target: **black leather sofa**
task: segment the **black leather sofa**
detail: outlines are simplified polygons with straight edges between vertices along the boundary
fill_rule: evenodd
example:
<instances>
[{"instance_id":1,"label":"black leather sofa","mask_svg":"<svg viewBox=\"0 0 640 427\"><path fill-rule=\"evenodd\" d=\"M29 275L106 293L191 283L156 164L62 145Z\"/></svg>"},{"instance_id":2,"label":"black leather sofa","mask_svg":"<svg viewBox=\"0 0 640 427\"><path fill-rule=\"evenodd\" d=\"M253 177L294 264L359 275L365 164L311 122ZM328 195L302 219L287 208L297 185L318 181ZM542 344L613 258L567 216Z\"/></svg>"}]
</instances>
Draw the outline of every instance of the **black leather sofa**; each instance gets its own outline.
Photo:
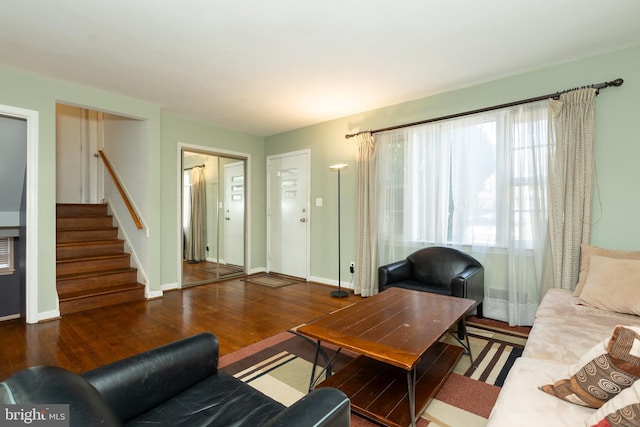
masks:
<instances>
[{"instance_id":1,"label":"black leather sofa","mask_svg":"<svg viewBox=\"0 0 640 427\"><path fill-rule=\"evenodd\" d=\"M484 297L484 269L479 261L467 254L454 248L444 247L426 247L418 250L409 255L406 259L379 267L379 292L392 287L398 287L421 291L472 299L476 301L469 312L475 309L478 317L483 317L482 305ZM464 325L461 320L458 329L458 335L461 340L464 335Z\"/></svg>"},{"instance_id":2,"label":"black leather sofa","mask_svg":"<svg viewBox=\"0 0 640 427\"><path fill-rule=\"evenodd\" d=\"M33 367L17 372L0 384L0 403L70 404L70 425L79 427L104 426L189 426L350 426L350 404L348 398L337 389L323 388L313 391L288 408L270 398L230 375L218 370L218 339L211 333L201 333L81 374L77 374L58 367L46 366Z\"/></svg>"}]
</instances>

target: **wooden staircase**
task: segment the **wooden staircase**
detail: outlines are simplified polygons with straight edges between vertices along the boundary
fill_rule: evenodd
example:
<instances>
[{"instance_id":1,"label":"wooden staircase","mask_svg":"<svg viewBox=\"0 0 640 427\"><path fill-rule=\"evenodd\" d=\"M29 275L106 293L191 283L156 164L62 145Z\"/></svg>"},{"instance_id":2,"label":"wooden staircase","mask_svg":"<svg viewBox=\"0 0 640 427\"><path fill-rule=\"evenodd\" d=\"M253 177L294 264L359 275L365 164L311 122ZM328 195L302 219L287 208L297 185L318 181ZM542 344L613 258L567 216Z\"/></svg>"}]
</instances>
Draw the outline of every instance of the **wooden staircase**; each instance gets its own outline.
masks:
<instances>
[{"instance_id":1,"label":"wooden staircase","mask_svg":"<svg viewBox=\"0 0 640 427\"><path fill-rule=\"evenodd\" d=\"M132 301L145 300L144 286L137 282L137 269L130 267L130 255L124 252L124 241L118 238L118 228L113 226L112 218L107 212L107 204L57 204L57 216L56 275L61 315Z\"/></svg>"}]
</instances>

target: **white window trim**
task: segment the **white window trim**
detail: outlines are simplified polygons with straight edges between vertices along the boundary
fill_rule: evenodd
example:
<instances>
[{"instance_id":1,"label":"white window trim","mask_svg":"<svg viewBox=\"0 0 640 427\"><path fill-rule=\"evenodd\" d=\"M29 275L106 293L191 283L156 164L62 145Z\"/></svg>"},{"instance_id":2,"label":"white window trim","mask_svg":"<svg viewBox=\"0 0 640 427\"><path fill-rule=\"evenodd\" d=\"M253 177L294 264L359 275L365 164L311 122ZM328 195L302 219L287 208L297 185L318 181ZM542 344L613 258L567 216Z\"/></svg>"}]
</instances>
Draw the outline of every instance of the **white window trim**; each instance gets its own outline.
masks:
<instances>
[{"instance_id":1,"label":"white window trim","mask_svg":"<svg viewBox=\"0 0 640 427\"><path fill-rule=\"evenodd\" d=\"M13 274L15 270L14 265L14 252L13 248L14 246L12 237L7 237L3 238L0 238L0 240L7 240L7 254L8 266L0 266L0 275L8 275Z\"/></svg>"}]
</instances>

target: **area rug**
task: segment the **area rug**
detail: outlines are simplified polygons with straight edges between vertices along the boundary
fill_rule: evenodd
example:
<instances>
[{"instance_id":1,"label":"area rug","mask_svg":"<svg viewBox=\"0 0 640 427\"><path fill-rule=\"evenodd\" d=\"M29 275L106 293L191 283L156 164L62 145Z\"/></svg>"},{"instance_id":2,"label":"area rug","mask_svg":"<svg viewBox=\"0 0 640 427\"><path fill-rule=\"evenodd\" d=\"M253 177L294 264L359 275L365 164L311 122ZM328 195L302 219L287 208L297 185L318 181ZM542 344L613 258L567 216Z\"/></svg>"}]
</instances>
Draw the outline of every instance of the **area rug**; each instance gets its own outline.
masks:
<instances>
[{"instance_id":1,"label":"area rug","mask_svg":"<svg viewBox=\"0 0 640 427\"><path fill-rule=\"evenodd\" d=\"M208 273L216 275L219 274L220 277L229 275L234 274L243 273L243 267L232 266L220 265L217 267L203 270Z\"/></svg>"},{"instance_id":2,"label":"area rug","mask_svg":"<svg viewBox=\"0 0 640 427\"><path fill-rule=\"evenodd\" d=\"M510 326L504 322L487 318L478 318L475 316L469 316L466 321L467 324L481 329L485 329L521 337L527 338L531 330L531 326Z\"/></svg>"},{"instance_id":3,"label":"area rug","mask_svg":"<svg viewBox=\"0 0 640 427\"><path fill-rule=\"evenodd\" d=\"M249 276L243 280L248 283L256 284L272 288L278 288L298 283L302 280L301 279L291 278L293 277L279 275L271 273L262 273L258 274Z\"/></svg>"},{"instance_id":4,"label":"area rug","mask_svg":"<svg viewBox=\"0 0 640 427\"><path fill-rule=\"evenodd\" d=\"M514 360L521 352L524 339L516 338L496 332L469 327L469 339L477 368L471 367L469 357L465 355L461 358L442 388L426 409L419 421L418 426L441 427L453 426L478 427L484 426L500 389L496 384L500 384ZM288 331L220 358L221 369L241 379L262 392L287 406L298 400L306 394L309 387L313 358L315 354L315 342L298 335L293 331ZM337 372L353 359L356 355L343 350L333 362L332 371ZM376 426L371 421L352 413L352 426ZM330 358L334 353L334 348L323 345L323 349ZM453 335L446 335L443 340L458 345Z\"/></svg>"}]
</instances>

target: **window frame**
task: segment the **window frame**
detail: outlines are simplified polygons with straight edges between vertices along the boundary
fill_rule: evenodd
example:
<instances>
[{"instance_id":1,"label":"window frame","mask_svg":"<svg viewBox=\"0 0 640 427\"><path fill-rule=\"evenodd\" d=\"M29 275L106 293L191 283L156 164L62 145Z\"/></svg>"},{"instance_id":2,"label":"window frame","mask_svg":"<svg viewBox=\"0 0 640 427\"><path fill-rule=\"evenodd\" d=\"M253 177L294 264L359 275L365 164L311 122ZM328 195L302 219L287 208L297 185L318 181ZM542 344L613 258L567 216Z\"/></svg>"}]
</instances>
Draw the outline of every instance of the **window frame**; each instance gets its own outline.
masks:
<instances>
[{"instance_id":1,"label":"window frame","mask_svg":"<svg viewBox=\"0 0 640 427\"><path fill-rule=\"evenodd\" d=\"M0 237L0 275L10 275L15 272L14 261L14 244L13 237ZM1 243L6 241L6 245ZM3 259L6 258L6 261Z\"/></svg>"},{"instance_id":2,"label":"window frame","mask_svg":"<svg viewBox=\"0 0 640 427\"><path fill-rule=\"evenodd\" d=\"M506 191L528 191L535 187L536 183L535 175L529 173L525 173L509 186L502 182L497 182L498 177L504 175L505 161L501 153L507 148L514 155L527 149L526 147L503 146L509 143L505 140L499 140L497 129L503 127L504 116L498 111L478 114L480 118L479 123L486 124L493 123L495 132L492 137L495 141L495 164L494 175L496 180L495 187L495 220L492 226L494 241L490 243L468 242L454 242L451 237L453 229L446 229L448 237L444 242L436 242L426 241L423 236L407 239L407 236L414 234L406 231L407 223L403 221L399 230L394 221L394 230L389 230L393 235L392 240L403 241L405 245L419 246L436 244L445 245L453 245L467 247L484 247L488 250L495 250L501 252L507 249L508 243L508 235L507 222L503 218L507 214L503 203L505 199L500 194ZM393 148L395 163L399 159L406 160L406 154L400 146L405 142L407 136L400 132L394 135ZM411 177L404 167L404 160L401 165L393 169L393 176L388 178L397 186L402 182L406 183ZM519 239L525 246L529 250L533 249L533 242L528 234ZM398 199L395 210L386 213L394 215L403 214L397 208L404 203ZM548 140L540 144L539 142L534 144L548 148ZM517 210L521 212L530 212L530 208L523 207ZM408 196L405 192L402 200ZM453 185L449 181L449 186Z\"/></svg>"}]
</instances>

